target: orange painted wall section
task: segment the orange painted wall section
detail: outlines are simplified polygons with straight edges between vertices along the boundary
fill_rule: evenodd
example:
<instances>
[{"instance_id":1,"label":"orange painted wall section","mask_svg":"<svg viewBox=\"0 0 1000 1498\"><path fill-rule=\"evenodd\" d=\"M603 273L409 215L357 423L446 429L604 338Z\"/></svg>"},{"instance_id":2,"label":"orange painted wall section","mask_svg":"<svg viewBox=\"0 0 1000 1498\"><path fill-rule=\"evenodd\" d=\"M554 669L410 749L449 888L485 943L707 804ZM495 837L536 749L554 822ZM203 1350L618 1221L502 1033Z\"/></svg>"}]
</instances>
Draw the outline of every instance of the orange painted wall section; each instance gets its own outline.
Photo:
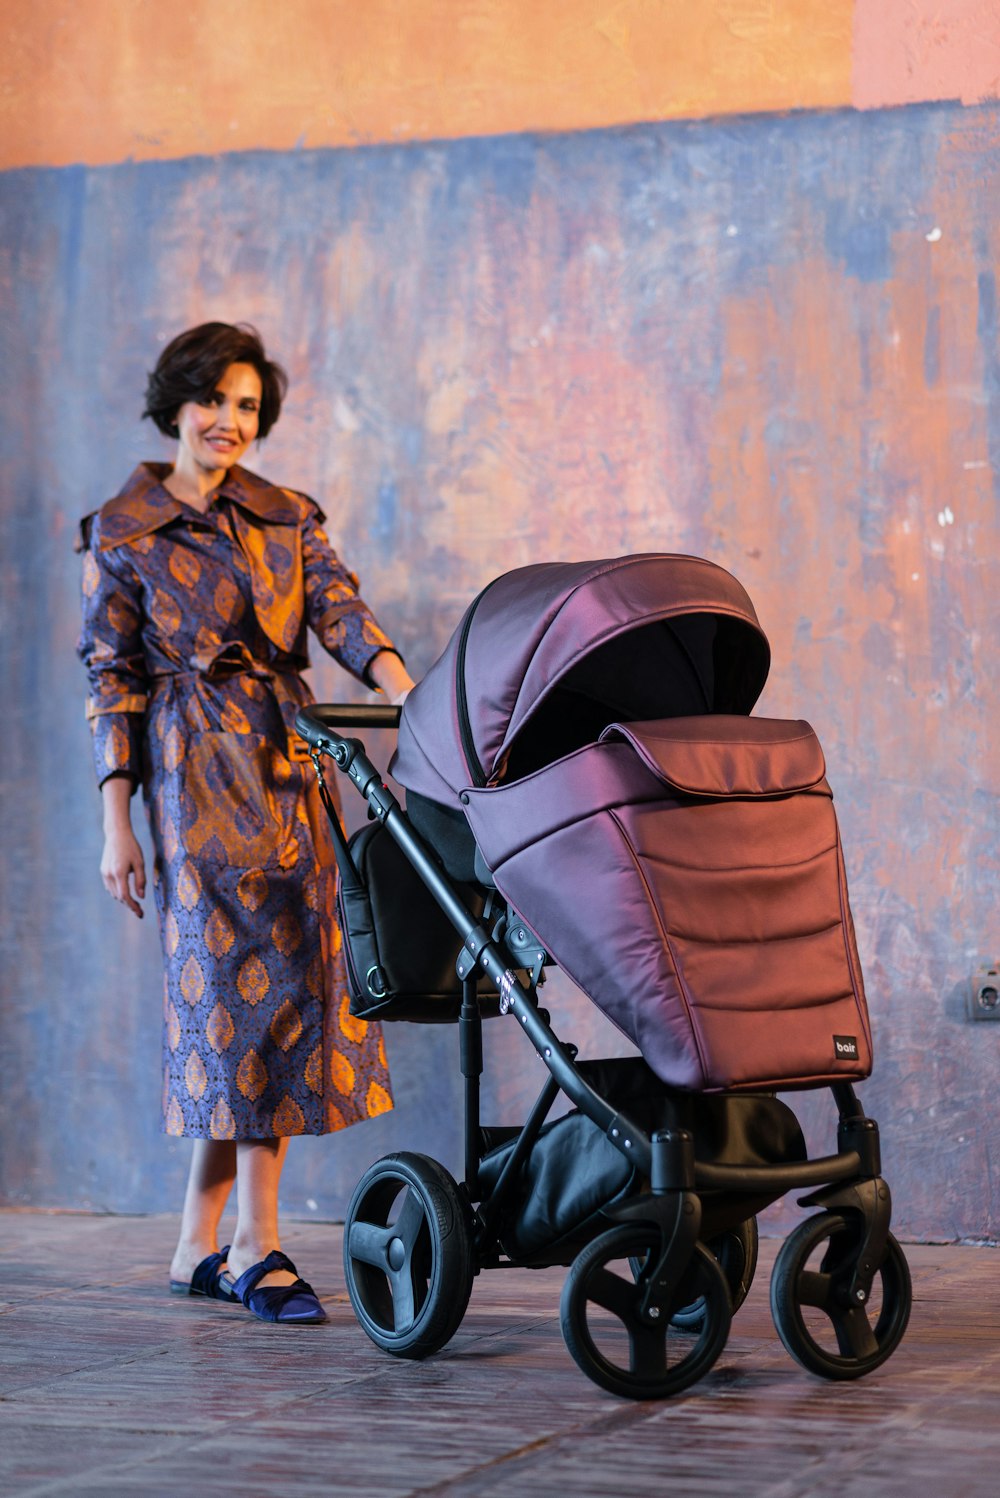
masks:
<instances>
[{"instance_id":1,"label":"orange painted wall section","mask_svg":"<svg viewBox=\"0 0 1000 1498\"><path fill-rule=\"evenodd\" d=\"M636 122L847 105L851 101L853 0L402 0L283 0L279 7L256 0L191 0L179 7L153 0L8 0L0 30L0 168L172 158L253 149L272 150L601 127Z\"/></svg>"},{"instance_id":2,"label":"orange painted wall section","mask_svg":"<svg viewBox=\"0 0 1000 1498\"><path fill-rule=\"evenodd\" d=\"M1000 97L1000 0L856 0L854 43L853 102L860 108L875 108L932 100L958 100L968 105Z\"/></svg>"}]
</instances>

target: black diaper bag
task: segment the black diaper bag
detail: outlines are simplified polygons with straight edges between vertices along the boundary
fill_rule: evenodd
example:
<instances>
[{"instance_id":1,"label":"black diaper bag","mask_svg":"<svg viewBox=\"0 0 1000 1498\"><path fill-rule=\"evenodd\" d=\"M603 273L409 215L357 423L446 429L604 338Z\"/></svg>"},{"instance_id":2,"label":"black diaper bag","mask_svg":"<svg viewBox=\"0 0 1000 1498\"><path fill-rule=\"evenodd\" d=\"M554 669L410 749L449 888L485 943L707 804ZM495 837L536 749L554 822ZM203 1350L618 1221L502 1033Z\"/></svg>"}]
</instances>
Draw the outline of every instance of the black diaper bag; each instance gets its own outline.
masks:
<instances>
[{"instance_id":1,"label":"black diaper bag","mask_svg":"<svg viewBox=\"0 0 1000 1498\"><path fill-rule=\"evenodd\" d=\"M334 813L331 819L340 875L336 905L351 998L350 1013L357 1018L386 1021L449 1022L458 1020L463 988L455 968L462 944L458 933L393 837L381 823L371 821L346 840ZM484 895L472 886L456 886L456 891L477 918L483 911ZM478 987L481 1012L496 1011L495 992L484 979Z\"/></svg>"}]
</instances>

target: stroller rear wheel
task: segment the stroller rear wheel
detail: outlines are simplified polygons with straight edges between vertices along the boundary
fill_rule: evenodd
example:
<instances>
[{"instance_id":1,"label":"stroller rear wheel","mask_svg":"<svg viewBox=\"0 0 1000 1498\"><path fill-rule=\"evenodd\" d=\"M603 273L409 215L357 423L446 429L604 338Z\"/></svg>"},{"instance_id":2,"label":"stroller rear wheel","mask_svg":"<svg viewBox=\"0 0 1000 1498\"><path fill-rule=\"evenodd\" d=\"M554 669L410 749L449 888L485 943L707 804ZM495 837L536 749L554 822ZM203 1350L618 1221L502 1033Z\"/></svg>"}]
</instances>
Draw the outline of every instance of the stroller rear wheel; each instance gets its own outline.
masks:
<instances>
[{"instance_id":1,"label":"stroller rear wheel","mask_svg":"<svg viewBox=\"0 0 1000 1498\"><path fill-rule=\"evenodd\" d=\"M733 1316L744 1302L752 1284L758 1260L759 1240L756 1218L752 1217L708 1239L706 1246L719 1262L729 1289ZM701 1299L676 1311L672 1317L672 1325L689 1331L699 1325L704 1313L704 1305Z\"/></svg>"},{"instance_id":2,"label":"stroller rear wheel","mask_svg":"<svg viewBox=\"0 0 1000 1498\"><path fill-rule=\"evenodd\" d=\"M348 1210L344 1234L344 1268L349 1296L358 1320L369 1338L382 1349L403 1358L421 1359L439 1350L449 1341L462 1320L469 1301L474 1275L472 1241L468 1209L451 1174L434 1159L420 1154L400 1153L381 1158L364 1173L354 1192Z\"/></svg>"},{"instance_id":3,"label":"stroller rear wheel","mask_svg":"<svg viewBox=\"0 0 1000 1498\"><path fill-rule=\"evenodd\" d=\"M590 1243L572 1263L562 1294L560 1321L567 1348L583 1373L611 1393L634 1399L665 1398L684 1389L708 1372L725 1346L731 1323L730 1297L725 1278L716 1258L701 1243L696 1245L691 1260L668 1299L652 1304L644 1317L641 1310L649 1269L659 1256L659 1239L654 1229L643 1225L615 1227ZM676 1312L697 1302L703 1306L696 1324L687 1329L673 1324Z\"/></svg>"},{"instance_id":4,"label":"stroller rear wheel","mask_svg":"<svg viewBox=\"0 0 1000 1498\"><path fill-rule=\"evenodd\" d=\"M856 1379L874 1370L887 1360L899 1344L906 1329L912 1302L912 1290L908 1265L898 1242L889 1234L885 1255L876 1272L867 1304L852 1304L847 1296L859 1253L860 1226L855 1219L835 1212L822 1212L802 1223L786 1240L776 1259L771 1282L771 1310L776 1329L787 1351L809 1371L833 1380Z\"/></svg>"}]
</instances>

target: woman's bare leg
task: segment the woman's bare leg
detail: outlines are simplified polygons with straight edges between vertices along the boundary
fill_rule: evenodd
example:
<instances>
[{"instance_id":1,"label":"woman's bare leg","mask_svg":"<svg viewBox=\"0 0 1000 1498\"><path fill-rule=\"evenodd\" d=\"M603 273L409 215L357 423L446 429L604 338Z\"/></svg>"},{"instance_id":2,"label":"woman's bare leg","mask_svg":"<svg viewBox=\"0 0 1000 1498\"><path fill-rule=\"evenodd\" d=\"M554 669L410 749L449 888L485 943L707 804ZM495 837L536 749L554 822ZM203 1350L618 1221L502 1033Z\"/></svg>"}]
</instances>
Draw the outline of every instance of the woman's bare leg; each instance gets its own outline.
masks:
<instances>
[{"instance_id":1,"label":"woman's bare leg","mask_svg":"<svg viewBox=\"0 0 1000 1498\"><path fill-rule=\"evenodd\" d=\"M278 1192L280 1179L289 1141L285 1138L240 1141L236 1143L236 1169L238 1216L229 1257L229 1269L237 1278L250 1267L264 1259L272 1250L280 1249L278 1226ZM266 1274L259 1283L264 1287L292 1284L296 1276L279 1269Z\"/></svg>"},{"instance_id":2,"label":"woman's bare leg","mask_svg":"<svg viewBox=\"0 0 1000 1498\"><path fill-rule=\"evenodd\" d=\"M179 1240L170 1268L170 1277L179 1281L189 1280L197 1264L208 1255L218 1251L218 1226L236 1176L237 1166L237 1144L232 1141L196 1139L194 1145L183 1208Z\"/></svg>"}]
</instances>

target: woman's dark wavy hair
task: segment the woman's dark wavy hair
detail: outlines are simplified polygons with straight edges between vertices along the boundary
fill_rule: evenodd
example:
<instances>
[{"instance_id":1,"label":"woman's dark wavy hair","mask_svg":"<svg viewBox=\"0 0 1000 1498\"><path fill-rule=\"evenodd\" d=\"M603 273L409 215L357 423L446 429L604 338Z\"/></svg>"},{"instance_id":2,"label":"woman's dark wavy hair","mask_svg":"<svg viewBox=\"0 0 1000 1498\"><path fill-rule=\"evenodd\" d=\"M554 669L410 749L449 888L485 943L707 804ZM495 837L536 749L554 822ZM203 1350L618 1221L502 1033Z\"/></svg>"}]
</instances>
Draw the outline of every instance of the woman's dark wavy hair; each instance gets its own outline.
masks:
<instances>
[{"instance_id":1,"label":"woman's dark wavy hair","mask_svg":"<svg viewBox=\"0 0 1000 1498\"><path fill-rule=\"evenodd\" d=\"M143 417L150 417L163 434L172 437L179 435L176 419L180 406L189 401L203 401L211 395L225 371L233 362L253 365L260 377L262 386L258 438L263 439L277 421L288 384L288 378L282 366L268 359L260 335L252 325L208 322L181 333L165 347L148 379Z\"/></svg>"}]
</instances>

